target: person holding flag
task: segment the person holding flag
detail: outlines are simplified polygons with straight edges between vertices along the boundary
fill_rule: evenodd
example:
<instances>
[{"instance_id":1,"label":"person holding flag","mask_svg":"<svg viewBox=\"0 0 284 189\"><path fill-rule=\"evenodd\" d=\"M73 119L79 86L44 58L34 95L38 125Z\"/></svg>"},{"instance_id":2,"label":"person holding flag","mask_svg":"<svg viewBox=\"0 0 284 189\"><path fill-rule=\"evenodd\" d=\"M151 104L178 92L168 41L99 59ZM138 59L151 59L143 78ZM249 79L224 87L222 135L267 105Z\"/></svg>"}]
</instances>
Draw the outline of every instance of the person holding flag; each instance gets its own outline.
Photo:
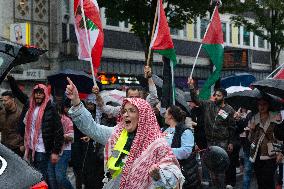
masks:
<instances>
[{"instance_id":1,"label":"person holding flag","mask_svg":"<svg viewBox=\"0 0 284 189\"><path fill-rule=\"evenodd\" d=\"M190 77L188 79L188 84L190 89L191 99L203 110L202 112L204 116L204 124L206 139L209 147L212 146L218 146L226 150L231 160L232 160L233 156L234 145L236 144L236 126L234 117L235 111L230 105L226 104L224 99L227 95L226 90L221 88L216 89L213 94L214 100L209 100L211 93L211 86L219 79L222 69L224 52L223 43L223 35L221 22L218 9L221 2L217 1L216 5L213 12L211 20L206 30L205 35L199 49L198 53L199 55L202 46L209 56L211 61L215 65L215 70L205 83L199 94L199 98L197 97L197 93L192 76L198 55L196 57ZM224 188L225 182L228 189L235 185L236 181L236 172L235 165L231 163L228 170L224 170L224 173L220 174L210 173L211 178L214 186L218 188Z\"/></svg>"},{"instance_id":2,"label":"person holding flag","mask_svg":"<svg viewBox=\"0 0 284 189\"><path fill-rule=\"evenodd\" d=\"M164 10L163 5L163 0L158 0L157 2L156 15L155 13L154 23L149 51L148 56L147 65L149 65L151 50L158 53L163 56L164 67L163 70L163 80L168 82L163 84L162 105L163 108L166 108L172 105L175 105L175 96L174 73L174 68L177 63L176 58L176 54L171 36L170 31L167 20Z\"/></svg>"},{"instance_id":3,"label":"person holding flag","mask_svg":"<svg viewBox=\"0 0 284 189\"><path fill-rule=\"evenodd\" d=\"M78 90L71 80L68 77L68 83L66 90L66 94L73 105L69 112L69 114L75 124L82 132L101 144L105 145L105 162L106 178L103 180L105 184L104 189L127 189L142 188L146 189L155 188L181 188L184 178L182 174L177 160L161 132L154 113L149 103L140 98L126 98L123 103L122 108L122 120L114 127L109 127L96 123L79 99Z\"/></svg>"},{"instance_id":4,"label":"person holding flag","mask_svg":"<svg viewBox=\"0 0 284 189\"><path fill-rule=\"evenodd\" d=\"M224 55L224 45L222 26L219 14L218 7L220 4L221 6L221 1L217 0L216 5L214 9L213 14L206 30L201 44L200 45L197 55L195 59L189 79L189 80L192 79L193 73L201 48L203 48L208 55L210 59L214 66L214 70L210 77L207 80L201 90L199 94L199 98L204 100L208 100L210 98L211 94L211 88L220 77L223 65Z\"/></svg>"}]
</instances>

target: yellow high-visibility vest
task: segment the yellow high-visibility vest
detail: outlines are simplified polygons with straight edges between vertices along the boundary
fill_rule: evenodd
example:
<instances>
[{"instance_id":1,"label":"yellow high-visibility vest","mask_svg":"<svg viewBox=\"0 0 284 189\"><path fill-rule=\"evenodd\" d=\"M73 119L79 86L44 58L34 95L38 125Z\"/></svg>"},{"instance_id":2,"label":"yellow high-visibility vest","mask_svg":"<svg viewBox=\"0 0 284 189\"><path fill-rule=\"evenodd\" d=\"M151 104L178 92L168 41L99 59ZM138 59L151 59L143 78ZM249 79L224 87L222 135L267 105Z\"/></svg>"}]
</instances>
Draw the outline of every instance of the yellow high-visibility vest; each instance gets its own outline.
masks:
<instances>
[{"instance_id":1,"label":"yellow high-visibility vest","mask_svg":"<svg viewBox=\"0 0 284 189\"><path fill-rule=\"evenodd\" d=\"M120 155L121 157L121 153L128 155L129 153L128 151L124 150L124 147L127 141L128 137L128 133L125 128L123 130L120 135L115 145L110 158L109 159L107 163L107 166L109 170L113 171L112 178L114 178L121 174L123 167L120 166L116 166L117 160L118 162Z\"/></svg>"}]
</instances>

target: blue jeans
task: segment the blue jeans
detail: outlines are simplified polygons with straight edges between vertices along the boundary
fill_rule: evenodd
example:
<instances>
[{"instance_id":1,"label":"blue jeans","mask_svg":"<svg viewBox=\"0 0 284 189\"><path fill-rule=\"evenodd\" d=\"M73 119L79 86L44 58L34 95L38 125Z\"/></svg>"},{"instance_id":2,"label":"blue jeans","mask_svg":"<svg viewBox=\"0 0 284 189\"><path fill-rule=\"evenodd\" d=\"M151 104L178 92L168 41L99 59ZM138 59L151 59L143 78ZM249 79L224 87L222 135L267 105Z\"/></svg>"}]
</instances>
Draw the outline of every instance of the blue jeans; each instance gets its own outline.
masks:
<instances>
[{"instance_id":1,"label":"blue jeans","mask_svg":"<svg viewBox=\"0 0 284 189\"><path fill-rule=\"evenodd\" d=\"M243 157L244 159L244 169L243 180L243 184L242 189L249 189L250 187L251 180L253 167L253 163L249 160L249 155L250 155L249 153L244 151Z\"/></svg>"},{"instance_id":2,"label":"blue jeans","mask_svg":"<svg viewBox=\"0 0 284 189\"><path fill-rule=\"evenodd\" d=\"M34 162L33 160L32 164L33 166L42 173L43 177L44 180L47 181L48 163L50 160L50 155L49 153L35 152Z\"/></svg>"},{"instance_id":3,"label":"blue jeans","mask_svg":"<svg viewBox=\"0 0 284 189\"><path fill-rule=\"evenodd\" d=\"M56 164L52 164L49 160L48 167L48 184L50 189L57 189L61 188L70 189L74 189L66 175L67 170L68 166L68 163L71 158L71 150L64 150L62 155L60 156L59 160Z\"/></svg>"}]
</instances>

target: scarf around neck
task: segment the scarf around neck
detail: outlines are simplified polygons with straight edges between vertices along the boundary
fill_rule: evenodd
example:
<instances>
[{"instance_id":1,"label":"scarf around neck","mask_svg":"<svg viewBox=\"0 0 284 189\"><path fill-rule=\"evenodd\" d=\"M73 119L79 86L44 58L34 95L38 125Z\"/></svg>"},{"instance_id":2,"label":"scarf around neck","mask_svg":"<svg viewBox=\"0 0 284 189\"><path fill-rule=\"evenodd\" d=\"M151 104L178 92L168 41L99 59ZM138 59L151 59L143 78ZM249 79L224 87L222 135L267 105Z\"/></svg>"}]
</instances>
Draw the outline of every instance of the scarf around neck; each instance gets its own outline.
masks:
<instances>
[{"instance_id":1,"label":"scarf around neck","mask_svg":"<svg viewBox=\"0 0 284 189\"><path fill-rule=\"evenodd\" d=\"M148 172L151 166L155 164L161 164L166 162L178 165L178 163L171 149L168 145L161 132L154 113L149 103L142 99L138 98L128 98L124 100L122 108L128 101L132 104L137 107L139 114L139 119L135 137L133 140L127 160L123 168L120 184L120 189L126 189L141 188L142 185L144 189L148 187L152 184L152 177L151 179ZM122 121L118 123L113 135L109 139L105 147L105 163L107 162L112 153L112 149L113 149L121 133L124 128L124 123ZM143 152L143 156L141 155Z\"/></svg>"},{"instance_id":2,"label":"scarf around neck","mask_svg":"<svg viewBox=\"0 0 284 189\"><path fill-rule=\"evenodd\" d=\"M41 128L42 120L45 108L46 108L47 104L49 101L50 97L48 92L48 88L44 85L43 84L39 84L34 87L32 94L30 98L29 110L28 110L26 118L27 121L25 129L24 143L25 147L25 153L24 158L27 159L29 158L30 150L32 150L32 160L34 160L35 150L37 142L38 142L39 132ZM34 136L30 136L31 134L31 130L33 118L33 114L37 105L34 99L34 93L35 89L39 89L37 88L43 89L45 96L45 97L41 105L40 106L37 117L35 123L35 127ZM33 137L33 143L32 145L33 149L30 149L30 137Z\"/></svg>"}]
</instances>

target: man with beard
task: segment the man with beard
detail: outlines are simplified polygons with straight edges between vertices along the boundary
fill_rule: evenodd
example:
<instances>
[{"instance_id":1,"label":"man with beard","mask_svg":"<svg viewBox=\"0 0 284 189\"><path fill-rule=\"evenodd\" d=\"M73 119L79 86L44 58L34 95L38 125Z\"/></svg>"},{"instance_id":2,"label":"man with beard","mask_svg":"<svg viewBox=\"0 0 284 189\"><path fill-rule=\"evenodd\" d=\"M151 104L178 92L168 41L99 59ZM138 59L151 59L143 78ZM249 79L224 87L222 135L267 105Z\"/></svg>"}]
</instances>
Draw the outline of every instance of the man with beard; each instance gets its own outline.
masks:
<instances>
[{"instance_id":1,"label":"man with beard","mask_svg":"<svg viewBox=\"0 0 284 189\"><path fill-rule=\"evenodd\" d=\"M204 125L206 138L208 146L218 146L222 148L227 151L228 155L232 154L235 142L236 136L235 132L236 130L236 126L234 117L235 111L230 105L226 104L224 99L227 95L227 91L221 88L215 90L214 95L214 100L198 100L197 93L195 89L193 80L189 79L188 83L189 85L192 101L196 103L202 110L204 117ZM224 188L224 174L218 175L211 173L210 172L212 181L214 186L218 188ZM236 183L231 183L232 178L225 178L228 185L227 188L232 187L229 185L233 185ZM226 173L226 177L231 177L232 173L231 174L232 169L230 167Z\"/></svg>"},{"instance_id":2,"label":"man with beard","mask_svg":"<svg viewBox=\"0 0 284 189\"><path fill-rule=\"evenodd\" d=\"M7 91L3 93L2 94L2 100L4 108L0 111L0 130L2 134L1 137L1 143L13 151L20 156L24 155L23 154L24 148L23 138L20 135L17 127L19 122L20 112L20 111L16 104L14 96L11 91Z\"/></svg>"},{"instance_id":3,"label":"man with beard","mask_svg":"<svg viewBox=\"0 0 284 189\"><path fill-rule=\"evenodd\" d=\"M42 173L43 179L47 181L47 170L49 161L54 164L59 160L59 155L61 151L64 141L64 134L62 125L60 119L59 115L56 109L52 104L50 100L50 96L48 90L46 86L42 84L39 84L34 87L32 95L30 99L29 109L26 115L25 120L25 133L24 137L25 143L25 153L24 158L32 163L32 165Z\"/></svg>"}]
</instances>

